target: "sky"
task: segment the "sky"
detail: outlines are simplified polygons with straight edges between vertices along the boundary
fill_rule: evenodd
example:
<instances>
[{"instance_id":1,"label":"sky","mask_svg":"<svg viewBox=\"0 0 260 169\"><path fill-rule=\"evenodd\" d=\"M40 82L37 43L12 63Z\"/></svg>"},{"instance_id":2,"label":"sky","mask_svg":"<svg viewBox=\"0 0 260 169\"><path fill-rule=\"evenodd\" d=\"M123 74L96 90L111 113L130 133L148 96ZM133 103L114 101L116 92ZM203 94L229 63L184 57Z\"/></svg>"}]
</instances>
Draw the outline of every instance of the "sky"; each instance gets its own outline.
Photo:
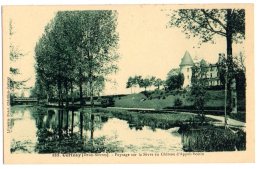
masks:
<instances>
[{"instance_id":1,"label":"sky","mask_svg":"<svg viewBox=\"0 0 260 169\"><path fill-rule=\"evenodd\" d=\"M122 6L117 8L118 16L118 21L117 30L119 34L119 46L118 51L120 55L118 62L119 71L115 74L109 76L110 82L106 82L106 87L103 94L117 94L130 93L130 89L126 89L126 83L129 76L140 75L144 77L149 76L154 76L158 78L165 79L168 72L173 68L178 68L181 60L186 50L191 54L192 58L196 57L200 59L204 59L210 63L216 63L218 59L218 53L225 53L226 47L225 38L216 36L215 40L216 44L206 43L199 46L198 44L199 40L198 38L187 39L179 28L171 28L167 27L170 18L168 17L169 9L165 10L164 6L148 6L140 5L138 6ZM35 6L28 7L16 7L15 9L9 8L6 10L8 14L8 18L12 19L14 28L13 42L25 55L14 63L20 70L21 74L18 78L21 79L29 79L26 85L29 87L33 86L35 81L35 73L34 66L35 62L34 55L34 48L36 43L42 35L44 28L47 24L55 15L58 10L57 7ZM235 55L244 50L243 44L233 45L234 53Z\"/></svg>"}]
</instances>

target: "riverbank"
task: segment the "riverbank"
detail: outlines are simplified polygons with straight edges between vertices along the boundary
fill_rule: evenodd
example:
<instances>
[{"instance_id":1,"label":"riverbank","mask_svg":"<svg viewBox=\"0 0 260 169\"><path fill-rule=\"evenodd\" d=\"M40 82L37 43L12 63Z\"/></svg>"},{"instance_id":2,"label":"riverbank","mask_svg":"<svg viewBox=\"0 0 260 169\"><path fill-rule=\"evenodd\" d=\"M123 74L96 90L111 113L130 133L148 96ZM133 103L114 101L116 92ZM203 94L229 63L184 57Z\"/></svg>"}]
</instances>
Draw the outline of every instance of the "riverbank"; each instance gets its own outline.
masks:
<instances>
[{"instance_id":1,"label":"riverbank","mask_svg":"<svg viewBox=\"0 0 260 169\"><path fill-rule=\"evenodd\" d=\"M147 151L152 152L165 150L165 152L174 150L179 151L200 151L204 152L209 151L226 151L245 150L246 136L246 132L239 129L230 127L226 128L222 126L214 126L213 123L224 123L218 119L206 117L204 123L202 123L199 115L192 113L168 112L140 112L111 108L94 108L91 112L89 108L83 108L76 110L72 110L56 108L51 108L36 106L16 106L11 108L13 117L12 129L14 133L19 133L20 130L27 130L28 132L22 134L22 138L19 134L14 136L11 151L15 153L20 151L43 153L53 153L90 152L94 153L105 152L134 152ZM26 127L29 123L32 130L28 130ZM22 139L27 138L30 142Z\"/></svg>"},{"instance_id":2,"label":"riverbank","mask_svg":"<svg viewBox=\"0 0 260 169\"><path fill-rule=\"evenodd\" d=\"M200 152L221 151L242 151L246 149L246 140L245 123L244 123L231 119L228 120L228 128L224 128L224 117L209 115L205 115L205 122L201 123L200 118L197 114L191 113L170 112L166 113L162 113L154 111L151 113L144 113L132 111L125 109L108 108L108 109L100 108L102 109L96 109L96 113L109 114L118 118L128 121L130 127L134 127L136 130L141 129L145 126L150 126L154 131L156 128L160 128L164 129L175 132L177 131L182 134L182 138L183 148L184 151L192 152L196 151ZM143 111L146 109L140 109ZM174 129L179 128L176 130Z\"/></svg>"},{"instance_id":3,"label":"riverbank","mask_svg":"<svg viewBox=\"0 0 260 169\"><path fill-rule=\"evenodd\" d=\"M164 91L158 90L156 91L150 91L138 93L130 94L125 96L119 97L114 97L115 107L136 108L136 107L141 108L149 108L158 110L167 109L173 109L177 111L181 111L185 110L194 111L193 105L193 101L189 91L184 90L182 91L173 91L168 93ZM224 94L224 90L207 90L205 97L206 102L204 108L209 112L211 112L211 114L218 115L224 114L224 104L225 99ZM245 112L245 98L239 95L238 100L238 108L239 112Z\"/></svg>"},{"instance_id":4,"label":"riverbank","mask_svg":"<svg viewBox=\"0 0 260 169\"><path fill-rule=\"evenodd\" d=\"M175 127L180 127L184 125L191 125L200 124L201 122L201 117L196 114L188 113L171 112L171 113L167 112L163 112L157 111L143 113L135 111L131 111L122 109L112 108L95 108L95 113L100 113L104 114L108 116L115 116L121 119L129 121L130 124L142 126L146 125L151 127L153 128L158 127L163 129L167 129ZM204 121L205 124L209 124L218 121L218 120L206 117Z\"/></svg>"}]
</instances>

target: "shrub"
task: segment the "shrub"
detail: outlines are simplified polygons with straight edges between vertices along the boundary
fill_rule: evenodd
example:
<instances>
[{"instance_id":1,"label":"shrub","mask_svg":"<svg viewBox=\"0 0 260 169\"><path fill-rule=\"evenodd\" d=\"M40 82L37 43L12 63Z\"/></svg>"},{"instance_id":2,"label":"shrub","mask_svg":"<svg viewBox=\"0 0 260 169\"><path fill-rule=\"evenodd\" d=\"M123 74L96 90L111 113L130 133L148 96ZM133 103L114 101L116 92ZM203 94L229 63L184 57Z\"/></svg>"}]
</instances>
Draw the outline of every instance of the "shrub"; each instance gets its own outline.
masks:
<instances>
[{"instance_id":1,"label":"shrub","mask_svg":"<svg viewBox=\"0 0 260 169\"><path fill-rule=\"evenodd\" d=\"M181 106L183 103L181 99L177 98L176 100L175 98L174 105L175 106Z\"/></svg>"},{"instance_id":2,"label":"shrub","mask_svg":"<svg viewBox=\"0 0 260 169\"><path fill-rule=\"evenodd\" d=\"M113 97L107 97L109 98L104 98L101 100L101 104L103 108L104 107L114 106L115 101L114 101Z\"/></svg>"}]
</instances>

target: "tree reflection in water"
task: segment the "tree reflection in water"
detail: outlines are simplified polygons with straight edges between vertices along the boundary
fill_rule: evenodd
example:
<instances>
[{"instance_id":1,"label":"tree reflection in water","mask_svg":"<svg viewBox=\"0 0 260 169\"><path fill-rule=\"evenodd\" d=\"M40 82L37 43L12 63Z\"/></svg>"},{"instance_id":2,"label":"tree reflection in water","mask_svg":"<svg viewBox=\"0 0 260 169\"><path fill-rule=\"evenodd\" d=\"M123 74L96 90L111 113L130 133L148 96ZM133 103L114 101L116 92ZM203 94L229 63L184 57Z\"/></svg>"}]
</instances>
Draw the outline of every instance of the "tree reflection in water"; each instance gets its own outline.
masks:
<instances>
[{"instance_id":1,"label":"tree reflection in water","mask_svg":"<svg viewBox=\"0 0 260 169\"><path fill-rule=\"evenodd\" d=\"M246 136L244 132L237 130L235 133L231 131L226 131L218 127L206 126L195 128L191 126L187 128L177 121L162 118L158 118L157 114L153 114L149 116L138 113L130 113L118 111L112 112L97 111L91 114L86 108L79 111L72 111L53 108L35 107L31 107L27 109L11 109L14 111L12 119L14 119L12 137L11 147L10 151L13 153L16 152L31 153L35 152L42 153L59 153L88 152L96 153L101 152L138 152L149 151L153 152L158 150L169 151L223 151L246 150Z\"/></svg>"},{"instance_id":2,"label":"tree reflection in water","mask_svg":"<svg viewBox=\"0 0 260 169\"><path fill-rule=\"evenodd\" d=\"M48 110L46 117L44 115L34 116L36 118L37 136L38 140L36 146L36 151L40 153L62 153L85 152L99 153L102 152L122 152L122 148L115 146L116 144L111 143L107 144L105 136L95 138L94 135L95 129L102 128L102 122L109 119L89 113L83 112L77 112L60 109L55 112L55 110ZM90 136L87 134L90 133ZM69 126L71 126L69 130Z\"/></svg>"}]
</instances>

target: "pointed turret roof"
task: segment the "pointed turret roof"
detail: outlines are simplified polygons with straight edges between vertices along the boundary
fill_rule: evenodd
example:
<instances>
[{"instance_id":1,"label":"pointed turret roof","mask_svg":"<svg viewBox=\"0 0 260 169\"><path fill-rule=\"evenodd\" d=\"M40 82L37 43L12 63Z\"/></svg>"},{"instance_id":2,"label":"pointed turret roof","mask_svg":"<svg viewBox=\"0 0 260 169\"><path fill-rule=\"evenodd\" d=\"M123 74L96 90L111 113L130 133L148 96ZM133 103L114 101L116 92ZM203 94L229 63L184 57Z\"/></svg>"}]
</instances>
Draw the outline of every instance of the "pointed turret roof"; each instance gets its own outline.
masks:
<instances>
[{"instance_id":1,"label":"pointed turret roof","mask_svg":"<svg viewBox=\"0 0 260 169\"><path fill-rule=\"evenodd\" d=\"M189 65L191 66L195 64L194 63L188 51L186 51L181 61L180 66L184 66Z\"/></svg>"}]
</instances>

